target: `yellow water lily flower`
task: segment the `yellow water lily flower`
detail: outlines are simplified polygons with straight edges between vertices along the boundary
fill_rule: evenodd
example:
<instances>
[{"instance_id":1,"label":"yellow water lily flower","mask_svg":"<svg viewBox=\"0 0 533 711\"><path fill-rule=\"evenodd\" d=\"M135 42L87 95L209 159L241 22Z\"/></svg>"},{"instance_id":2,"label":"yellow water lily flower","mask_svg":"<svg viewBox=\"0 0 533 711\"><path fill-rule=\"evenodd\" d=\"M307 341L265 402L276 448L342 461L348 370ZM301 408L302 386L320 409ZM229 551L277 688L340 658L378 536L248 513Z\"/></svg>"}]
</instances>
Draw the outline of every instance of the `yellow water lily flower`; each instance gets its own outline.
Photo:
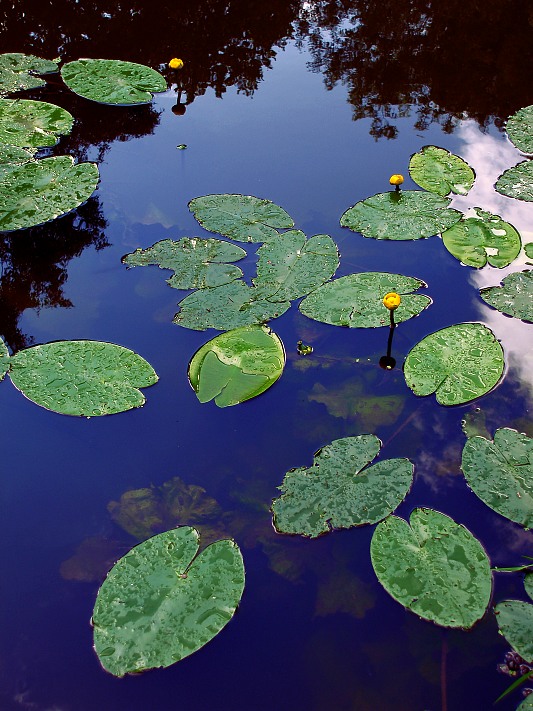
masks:
<instances>
[{"instance_id":1,"label":"yellow water lily flower","mask_svg":"<svg viewBox=\"0 0 533 711\"><path fill-rule=\"evenodd\" d=\"M388 292L383 299L383 303L386 308L392 311L396 309L400 305L401 299L400 295L394 292Z\"/></svg>"},{"instance_id":2,"label":"yellow water lily flower","mask_svg":"<svg viewBox=\"0 0 533 711\"><path fill-rule=\"evenodd\" d=\"M394 174L389 178L389 183L392 185L397 186L401 185L404 181L404 179L403 175L399 174Z\"/></svg>"},{"instance_id":3,"label":"yellow water lily flower","mask_svg":"<svg viewBox=\"0 0 533 711\"><path fill-rule=\"evenodd\" d=\"M184 65L184 63L182 59L176 58L172 58L169 63L169 67L172 69L181 69Z\"/></svg>"}]
</instances>

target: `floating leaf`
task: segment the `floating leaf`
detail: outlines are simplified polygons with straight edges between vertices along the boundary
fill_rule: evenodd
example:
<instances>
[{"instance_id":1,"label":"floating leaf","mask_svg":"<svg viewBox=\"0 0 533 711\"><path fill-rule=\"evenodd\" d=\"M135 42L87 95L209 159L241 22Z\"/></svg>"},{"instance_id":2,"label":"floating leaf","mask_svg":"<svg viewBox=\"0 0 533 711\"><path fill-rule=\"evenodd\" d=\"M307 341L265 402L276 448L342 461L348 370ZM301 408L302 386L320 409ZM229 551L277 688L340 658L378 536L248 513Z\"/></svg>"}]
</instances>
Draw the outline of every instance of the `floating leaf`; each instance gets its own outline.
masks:
<instances>
[{"instance_id":1,"label":"floating leaf","mask_svg":"<svg viewBox=\"0 0 533 711\"><path fill-rule=\"evenodd\" d=\"M505 171L498 179L495 185L496 191L509 197L525 201L533 201L533 160L527 160Z\"/></svg>"},{"instance_id":2,"label":"floating leaf","mask_svg":"<svg viewBox=\"0 0 533 711\"><path fill-rule=\"evenodd\" d=\"M533 711L533 695L529 693L529 695L525 697L518 707L516 711Z\"/></svg>"},{"instance_id":3,"label":"floating leaf","mask_svg":"<svg viewBox=\"0 0 533 711\"><path fill-rule=\"evenodd\" d=\"M82 416L92 416L112 414L143 406L146 397L137 389L153 385L158 378L154 370L141 356L123 347L110 343L80 340L54 342L36 346L20 351L11 357L9 374L13 383L26 397L44 408L63 414Z\"/></svg>"},{"instance_id":4,"label":"floating leaf","mask_svg":"<svg viewBox=\"0 0 533 711\"><path fill-rule=\"evenodd\" d=\"M475 174L471 167L461 158L442 148L430 145L425 146L411 157L409 165L409 172L412 179L421 187L440 196L446 196L451 192L461 195L466 195L472 187L475 179Z\"/></svg>"},{"instance_id":5,"label":"floating leaf","mask_svg":"<svg viewBox=\"0 0 533 711\"><path fill-rule=\"evenodd\" d=\"M263 290L248 286L242 281L237 280L231 283L211 289L203 289L192 293L179 303L180 310L173 319L174 323L195 330L204 330L208 328L214 328L220 330L229 330L244 326L264 323L269 320L281 315L290 307L290 302L273 302L269 301Z\"/></svg>"},{"instance_id":6,"label":"floating leaf","mask_svg":"<svg viewBox=\"0 0 533 711\"><path fill-rule=\"evenodd\" d=\"M198 555L198 532L192 527L181 527L155 536L135 547L115 564L99 590L92 617L95 650L104 668L116 677L153 668L169 666L198 650L218 634L234 615L244 590L244 566L239 548L233 540L220 540L208 546Z\"/></svg>"},{"instance_id":7,"label":"floating leaf","mask_svg":"<svg viewBox=\"0 0 533 711\"><path fill-rule=\"evenodd\" d=\"M189 207L197 220L205 229L239 241L248 242L264 242L280 236L276 229L293 227L294 223L286 211L269 200L237 194L214 194L195 198L189 202Z\"/></svg>"},{"instance_id":8,"label":"floating leaf","mask_svg":"<svg viewBox=\"0 0 533 711\"><path fill-rule=\"evenodd\" d=\"M533 105L520 109L507 120L506 131L512 143L521 151L526 154L533 154Z\"/></svg>"},{"instance_id":9,"label":"floating leaf","mask_svg":"<svg viewBox=\"0 0 533 711\"><path fill-rule=\"evenodd\" d=\"M494 308L507 315L524 320L524 321L533 322L533 270L512 273L503 279L500 286L486 287L480 290L481 298Z\"/></svg>"},{"instance_id":10,"label":"floating leaf","mask_svg":"<svg viewBox=\"0 0 533 711\"><path fill-rule=\"evenodd\" d=\"M0 230L5 232L31 227L52 220L77 208L91 196L97 185L99 178L98 167L93 163L80 163L75 165L72 156L59 156L28 162L11 171L0 180Z\"/></svg>"},{"instance_id":11,"label":"floating leaf","mask_svg":"<svg viewBox=\"0 0 533 711\"><path fill-rule=\"evenodd\" d=\"M503 428L495 431L494 442L478 436L468 439L464 447L462 457L462 469L469 485L474 492L483 502L503 516L528 528L533 527L533 440L513 429Z\"/></svg>"},{"instance_id":12,"label":"floating leaf","mask_svg":"<svg viewBox=\"0 0 533 711\"><path fill-rule=\"evenodd\" d=\"M496 605L495 608L496 617L500 631L513 649L527 662L533 662L533 605L529 603L516 600L506 600Z\"/></svg>"},{"instance_id":13,"label":"floating leaf","mask_svg":"<svg viewBox=\"0 0 533 711\"><path fill-rule=\"evenodd\" d=\"M394 511L403 500L411 487L413 476L413 464L407 459L393 459L381 461L369 467L369 463L378 455L382 443L373 433L336 440L315 453L313 465L309 468L296 468L286 473L282 484L279 488L283 494L272 502L273 522L277 532L316 537L333 529L346 528L374 523L381 520Z\"/></svg>"},{"instance_id":14,"label":"floating leaf","mask_svg":"<svg viewBox=\"0 0 533 711\"><path fill-rule=\"evenodd\" d=\"M372 564L379 581L390 595L402 605L421 617L446 627L471 628L483 615L490 600L492 581L489 560L480 542L463 526L441 513L430 509L418 508L412 512L409 523L399 517L391 516L377 526L371 542L371 554Z\"/></svg>"},{"instance_id":15,"label":"floating leaf","mask_svg":"<svg viewBox=\"0 0 533 711\"><path fill-rule=\"evenodd\" d=\"M274 384L282 374L285 363L285 354L282 342L276 334L265 326L251 326L235 329L217 336L200 348L193 357L189 365L189 380L201 403L214 399L219 408L241 403L262 393Z\"/></svg>"},{"instance_id":16,"label":"floating leaf","mask_svg":"<svg viewBox=\"0 0 533 711\"><path fill-rule=\"evenodd\" d=\"M6 175L18 167L30 161L34 160L34 152L15 146L0 144L0 180Z\"/></svg>"},{"instance_id":17,"label":"floating leaf","mask_svg":"<svg viewBox=\"0 0 533 711\"><path fill-rule=\"evenodd\" d=\"M521 249L521 237L517 230L510 224L497 215L492 214L479 208L475 208L477 217L464 218L447 230L442 233L443 242L448 251L465 265L480 268L488 263L494 267L501 268L509 265L518 255Z\"/></svg>"},{"instance_id":18,"label":"floating leaf","mask_svg":"<svg viewBox=\"0 0 533 711\"><path fill-rule=\"evenodd\" d=\"M74 92L83 97L100 103L124 106L146 104L152 101L153 93L166 91L167 87L165 78L158 72L145 65L120 60L98 59L81 59L64 64L61 69L61 75L66 85Z\"/></svg>"},{"instance_id":19,"label":"floating leaf","mask_svg":"<svg viewBox=\"0 0 533 711\"><path fill-rule=\"evenodd\" d=\"M423 238L439 233L455 224L461 217L461 212L448 208L450 199L422 191L392 191L378 194L357 203L342 215L340 224L367 237L388 240L411 240Z\"/></svg>"},{"instance_id":20,"label":"floating leaf","mask_svg":"<svg viewBox=\"0 0 533 711\"><path fill-rule=\"evenodd\" d=\"M0 143L26 148L50 147L56 145L61 135L67 135L71 132L74 120L72 115L63 108L46 102L27 100L0 99Z\"/></svg>"},{"instance_id":21,"label":"floating leaf","mask_svg":"<svg viewBox=\"0 0 533 711\"><path fill-rule=\"evenodd\" d=\"M445 328L429 335L412 348L407 356L404 366L404 373L407 384L417 396L425 396L435 392L437 401L443 405L455 405L465 403L489 392L502 377L504 366L504 357L502 348L490 329L479 323L462 323Z\"/></svg>"},{"instance_id":22,"label":"floating leaf","mask_svg":"<svg viewBox=\"0 0 533 711\"><path fill-rule=\"evenodd\" d=\"M5 343L0 336L0 381L3 380L10 367L10 359L9 352Z\"/></svg>"},{"instance_id":23,"label":"floating leaf","mask_svg":"<svg viewBox=\"0 0 533 711\"><path fill-rule=\"evenodd\" d=\"M58 72L57 62L42 59L33 55L27 55L20 53L5 53L0 55L0 97L17 91L37 88L45 85L47 83L37 76L35 76Z\"/></svg>"},{"instance_id":24,"label":"floating leaf","mask_svg":"<svg viewBox=\"0 0 533 711\"><path fill-rule=\"evenodd\" d=\"M524 249L525 253L528 258L533 259L533 242L524 245Z\"/></svg>"},{"instance_id":25,"label":"floating leaf","mask_svg":"<svg viewBox=\"0 0 533 711\"><path fill-rule=\"evenodd\" d=\"M309 318L334 325L354 327L371 328L390 325L389 310L383 305L383 297L390 292L395 292L401 295L401 303L394 313L394 322L399 323L418 315L431 304L431 299L424 295L411 293L427 285L422 281L413 277L379 272L366 272L345 276L325 284L314 291L302 301L299 307L301 312Z\"/></svg>"},{"instance_id":26,"label":"floating leaf","mask_svg":"<svg viewBox=\"0 0 533 711\"><path fill-rule=\"evenodd\" d=\"M258 251L259 259L257 267L257 277L252 280L255 286L263 289L271 301L289 301L305 295L309 293L332 277L339 265L339 255L336 245L329 235L320 234L307 239L304 233L298 230L290 230L264 244Z\"/></svg>"},{"instance_id":27,"label":"floating leaf","mask_svg":"<svg viewBox=\"0 0 533 711\"><path fill-rule=\"evenodd\" d=\"M211 239L189 238L185 237L177 241L168 239L158 242L146 250L138 249L134 252L123 257L122 261L131 266L142 266L156 264L164 269L170 269L175 272L166 282L175 289L190 289L214 287L229 283L242 276L242 271L237 267L228 263L240 260L246 256L246 251L237 246L221 240Z\"/></svg>"}]
</instances>

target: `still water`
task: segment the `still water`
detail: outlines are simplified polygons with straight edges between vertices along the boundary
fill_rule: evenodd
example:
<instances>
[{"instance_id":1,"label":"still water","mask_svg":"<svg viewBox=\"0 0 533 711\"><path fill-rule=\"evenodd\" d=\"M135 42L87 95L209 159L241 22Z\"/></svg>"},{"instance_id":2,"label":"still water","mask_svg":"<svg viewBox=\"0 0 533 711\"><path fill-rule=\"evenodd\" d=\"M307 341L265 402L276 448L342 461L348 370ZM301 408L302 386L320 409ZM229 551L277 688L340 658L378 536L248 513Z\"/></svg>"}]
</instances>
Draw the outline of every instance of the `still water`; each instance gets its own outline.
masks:
<instances>
[{"instance_id":1,"label":"still water","mask_svg":"<svg viewBox=\"0 0 533 711\"><path fill-rule=\"evenodd\" d=\"M516 566L532 551L532 536L490 510L469 491L460 469L463 418L480 407L489 432L508 425L532 436L533 349L532 326L494 311L480 299L478 290L523 267L524 259L503 270L462 267L444 248L438 236L415 242L379 242L339 227L339 216L358 200L388 189L389 175L406 172L410 156L424 145L435 144L460 155L477 171L475 189L452 204L462 210L477 206L502 216L520 231L524 242L533 241L533 206L500 196L492 189L497 176L522 158L501 130L506 116L532 102L532 19L525 2L448 3L398 2L208 2L107 4L99 0L84 7L70 0L37 6L25 0L0 8L1 51L21 51L66 61L83 57L121 58L161 68L175 55L186 62L177 87L166 68L170 88L148 107L110 108L78 99L55 77L28 97L59 103L77 117L75 130L51 152L97 161L102 179L94 196L76 212L47 225L1 237L0 331L12 352L34 344L65 339L94 339L118 343L140 353L157 371L160 383L146 390L147 405L133 412L87 420L56 415L29 402L6 380L2 385L2 589L0 655L0 711L263 711L420 711L488 709L511 681L496 670L508 648L491 611L470 631L445 631L403 610L376 581L368 555L373 526L337 532L313 541L276 535L267 509L288 469L312 464L312 453L335 438L373 432L384 442L383 458L408 457L415 463L415 485L396 513L406 518L417 505L435 508L462 523L483 542L493 565ZM305 234L330 233L342 254L336 277L363 271L391 271L424 279L434 305L395 330L393 353L399 366L386 372L377 365L387 346L387 330L340 329L306 319L295 306L270 324L286 345L287 367L279 383L257 399L227 409L199 403L187 380L187 365L195 350L217 333L188 331L171 323L183 293L170 289L158 267L125 269L121 256L165 238L209 237L186 208L190 199L212 193L241 193L266 198L284 207ZM98 587L115 560L148 535L182 523L202 523L193 510L184 521L172 517L161 493L173 487L183 495L184 485L201 487L220 507L204 520L206 535L233 536L243 551L247 585L236 617L208 646L170 668L119 680L103 672L93 651L90 619ZM400 366L411 347L430 332L465 320L483 322L493 330L505 349L507 366L503 382L477 402L447 409L436 404L434 397L416 398L406 386ZM520 574L495 577L493 601L525 597ZM147 521L121 496L137 489L158 506L158 515ZM248 280L255 274L254 245L242 263ZM302 359L295 350L299 339L314 346L314 354ZM516 708L522 696L517 692L497 706L503 710Z\"/></svg>"}]
</instances>

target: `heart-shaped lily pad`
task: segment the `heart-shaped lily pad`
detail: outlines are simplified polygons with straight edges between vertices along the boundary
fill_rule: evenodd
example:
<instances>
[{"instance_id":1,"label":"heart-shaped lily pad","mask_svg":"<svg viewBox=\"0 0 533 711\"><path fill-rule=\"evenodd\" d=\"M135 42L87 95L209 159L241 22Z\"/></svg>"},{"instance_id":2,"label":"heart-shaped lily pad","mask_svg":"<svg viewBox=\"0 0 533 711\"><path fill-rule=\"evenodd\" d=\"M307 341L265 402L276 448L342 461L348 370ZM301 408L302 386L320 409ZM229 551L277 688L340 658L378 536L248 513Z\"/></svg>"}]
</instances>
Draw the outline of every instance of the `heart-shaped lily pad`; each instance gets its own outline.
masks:
<instances>
[{"instance_id":1,"label":"heart-shaped lily pad","mask_svg":"<svg viewBox=\"0 0 533 711\"><path fill-rule=\"evenodd\" d=\"M480 290L481 298L490 305L504 314L530 322L533 322L533 270L511 273L501 281L501 286L486 287Z\"/></svg>"},{"instance_id":2,"label":"heart-shaped lily pad","mask_svg":"<svg viewBox=\"0 0 533 711\"><path fill-rule=\"evenodd\" d=\"M146 399L139 389L152 385L159 379L151 366L140 356L128 349L111 343L81 340L77 341L61 341L35 346L18 352L9 359L9 374L13 383L28 399L49 410L63 414L89 417L117 413L142 406Z\"/></svg>"},{"instance_id":3,"label":"heart-shaped lily pad","mask_svg":"<svg viewBox=\"0 0 533 711\"><path fill-rule=\"evenodd\" d=\"M516 600L506 600L496 605L495 608L496 617L500 631L511 646L526 662L533 663L533 604Z\"/></svg>"},{"instance_id":4,"label":"heart-shaped lily pad","mask_svg":"<svg viewBox=\"0 0 533 711\"><path fill-rule=\"evenodd\" d=\"M81 59L64 64L61 69L61 75L66 85L77 94L83 97L100 103L125 106L150 103L153 97L153 93L166 91L167 87L165 78L158 72L145 65L121 60L97 59Z\"/></svg>"},{"instance_id":5,"label":"heart-shaped lily pad","mask_svg":"<svg viewBox=\"0 0 533 711\"><path fill-rule=\"evenodd\" d=\"M409 165L409 172L413 180L422 188L438 195L445 196L451 192L461 195L466 195L472 187L475 179L475 174L471 167L461 158L442 148L431 145L425 146L411 157Z\"/></svg>"},{"instance_id":6,"label":"heart-shaped lily pad","mask_svg":"<svg viewBox=\"0 0 533 711\"><path fill-rule=\"evenodd\" d=\"M277 532L316 537L332 530L374 523L381 520L394 511L403 500L411 487L413 476L413 465L408 459L400 458L381 461L369 467L369 463L378 455L382 443L373 433L336 440L315 453L313 465L309 468L296 468L286 473L282 484L279 488L283 494L272 502L273 522Z\"/></svg>"},{"instance_id":7,"label":"heart-shaped lily pad","mask_svg":"<svg viewBox=\"0 0 533 711\"><path fill-rule=\"evenodd\" d=\"M468 402L490 391L501 378L504 368L504 357L502 348L490 329L480 323L462 323L445 328L427 336L410 350L404 365L404 373L407 384L416 395L423 396L435 393L437 401L443 405L455 405Z\"/></svg>"},{"instance_id":8,"label":"heart-shaped lily pad","mask_svg":"<svg viewBox=\"0 0 533 711\"><path fill-rule=\"evenodd\" d=\"M74 118L69 112L62 108L51 103L29 100L0 99L0 143L27 148L47 147L56 145L61 135L69 135L72 129Z\"/></svg>"},{"instance_id":9,"label":"heart-shaped lily pad","mask_svg":"<svg viewBox=\"0 0 533 711\"><path fill-rule=\"evenodd\" d=\"M527 160L505 171L498 179L495 185L496 191L509 197L525 201L533 201L533 160Z\"/></svg>"},{"instance_id":10,"label":"heart-shaped lily pad","mask_svg":"<svg viewBox=\"0 0 533 711\"><path fill-rule=\"evenodd\" d=\"M424 295L411 293L427 285L421 280L411 277L395 274L376 272L366 272L345 276L325 284L314 291L300 303L300 311L309 318L334 325L354 327L373 328L390 325L389 310L383 305L383 299L388 292L395 292L401 295L401 303L394 313L394 322L399 323L418 315L431 304L431 299Z\"/></svg>"},{"instance_id":11,"label":"heart-shaped lily pad","mask_svg":"<svg viewBox=\"0 0 533 711\"><path fill-rule=\"evenodd\" d=\"M458 211L447 207L451 200L432 193L418 191L392 191L378 194L357 203L342 215L340 224L367 237L386 240L413 240L428 237L439 233L455 224L463 215Z\"/></svg>"},{"instance_id":12,"label":"heart-shaped lily pad","mask_svg":"<svg viewBox=\"0 0 533 711\"><path fill-rule=\"evenodd\" d=\"M371 559L374 570L380 582L389 594L402 605L421 617L446 627L470 629L484 614L490 600L492 585L490 562L481 544L466 528L440 512L419 507L411 514L409 523L395 516L390 516L377 526L371 542Z\"/></svg>"},{"instance_id":13,"label":"heart-shaped lily pad","mask_svg":"<svg viewBox=\"0 0 533 711\"><path fill-rule=\"evenodd\" d=\"M506 131L513 144L521 151L526 154L533 154L533 105L531 105L520 109L507 120Z\"/></svg>"},{"instance_id":14,"label":"heart-shaped lily pad","mask_svg":"<svg viewBox=\"0 0 533 711\"><path fill-rule=\"evenodd\" d=\"M189 380L200 402L206 402L214 399L219 408L241 403L262 393L274 384L282 374L285 363L285 353L283 345L278 336L265 326L251 326L235 329L217 336L200 348L193 357L189 365Z\"/></svg>"},{"instance_id":15,"label":"heart-shaped lily pad","mask_svg":"<svg viewBox=\"0 0 533 711\"><path fill-rule=\"evenodd\" d=\"M169 666L198 650L218 634L233 616L242 596L245 578L243 560L238 546L231 540L220 540L211 544L198 555L199 533L192 527L180 527L155 536L135 547L115 564L99 590L92 617L95 650L104 668L115 676L141 672L152 668Z\"/></svg>"},{"instance_id":16,"label":"heart-shaped lily pad","mask_svg":"<svg viewBox=\"0 0 533 711\"><path fill-rule=\"evenodd\" d=\"M0 96L4 96L18 91L37 88L46 85L45 81L35 75L43 75L58 72L58 67L56 62L40 58L33 55L28 55L20 53L5 53L0 55Z\"/></svg>"},{"instance_id":17,"label":"heart-shaped lily pad","mask_svg":"<svg viewBox=\"0 0 533 711\"><path fill-rule=\"evenodd\" d=\"M0 180L8 173L13 171L18 167L30 161L34 160L34 151L25 149L15 146L0 144Z\"/></svg>"}]
</instances>

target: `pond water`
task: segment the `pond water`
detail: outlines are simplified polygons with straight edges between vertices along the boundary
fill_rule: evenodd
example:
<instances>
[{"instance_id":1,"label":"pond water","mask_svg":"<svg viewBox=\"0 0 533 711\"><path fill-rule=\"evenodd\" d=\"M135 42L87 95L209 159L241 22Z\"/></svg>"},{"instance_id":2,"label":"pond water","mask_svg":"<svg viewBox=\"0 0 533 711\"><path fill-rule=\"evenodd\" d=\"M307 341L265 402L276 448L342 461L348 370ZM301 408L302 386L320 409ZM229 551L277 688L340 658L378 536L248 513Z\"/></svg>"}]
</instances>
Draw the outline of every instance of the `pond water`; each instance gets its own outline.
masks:
<instances>
[{"instance_id":1,"label":"pond water","mask_svg":"<svg viewBox=\"0 0 533 711\"><path fill-rule=\"evenodd\" d=\"M71 418L43 410L24 398L7 379L2 384L2 590L0 654L0 709L51 711L227 711L236 709L418 711L487 709L512 680L496 671L509 647L499 633L492 607L472 631L444 630L403 609L377 582L368 553L374 526L338 531L314 540L278 535L272 527L269 506L289 468L311 465L313 453L336 438L373 432L383 441L383 458L408 457L415 465L415 482L396 515L407 517L416 506L432 507L466 526L483 543L494 566L519 565L532 550L531 534L490 510L470 491L460 470L464 417L479 410L489 432L508 426L532 436L533 326L489 308L478 291L523 268L524 258L504 269L464 267L445 249L439 236L413 242L373 241L339 226L340 215L355 202L387 189L392 172L406 175L405 188L416 189L406 170L411 154L432 143L462 156L477 172L473 191L452 204L462 210L477 206L502 216L520 231L524 243L533 241L533 206L495 193L495 178L522 158L502 129L506 117L532 102L532 19L522 0L476 3L372 2L141 2L116 7L98 0L85 7L69 0L39 5L21 0L0 10L0 36L2 48L66 61L83 57L120 58L162 68L174 55L184 59L179 88L166 67L170 88L147 107L111 108L77 98L53 75L45 88L26 95L62 105L76 116L75 130L48 153L98 161L102 179L94 196L75 212L45 226L1 236L0 333L13 353L33 344L65 339L93 339L117 343L140 353L160 375L143 408L109 417ZM294 305L270 325L286 346L287 364L281 379L262 396L228 409L199 403L187 380L188 360L217 332L182 329L171 322L183 293L170 288L157 266L126 269L121 256L165 238L209 237L186 207L192 198L212 193L240 193L266 198L283 207L306 234L328 233L342 254L336 277L363 271L389 271L418 277L427 283L433 306L396 329L392 351L398 366L388 372L377 365L387 348L388 329L343 329L307 319ZM98 588L114 560L152 533L197 519L175 520L161 494L172 486L185 499L183 484L201 487L219 503L219 513L208 519L205 535L232 536L242 549L246 570L246 588L235 619L203 649L169 668L118 680L103 671L92 647L91 615ZM446 409L432 397L417 398L406 386L401 367L409 350L429 332L468 320L492 328L507 354L505 376L495 389L475 402ZM493 603L509 598L526 599L521 575L495 575ZM123 494L139 489L158 504L159 520L147 520ZM255 272L257 245L247 245L248 256L241 264L248 282ZM522 696L517 691L498 705L503 710L516 708ZM314 346L313 354L304 358L295 349L299 340Z\"/></svg>"}]
</instances>

